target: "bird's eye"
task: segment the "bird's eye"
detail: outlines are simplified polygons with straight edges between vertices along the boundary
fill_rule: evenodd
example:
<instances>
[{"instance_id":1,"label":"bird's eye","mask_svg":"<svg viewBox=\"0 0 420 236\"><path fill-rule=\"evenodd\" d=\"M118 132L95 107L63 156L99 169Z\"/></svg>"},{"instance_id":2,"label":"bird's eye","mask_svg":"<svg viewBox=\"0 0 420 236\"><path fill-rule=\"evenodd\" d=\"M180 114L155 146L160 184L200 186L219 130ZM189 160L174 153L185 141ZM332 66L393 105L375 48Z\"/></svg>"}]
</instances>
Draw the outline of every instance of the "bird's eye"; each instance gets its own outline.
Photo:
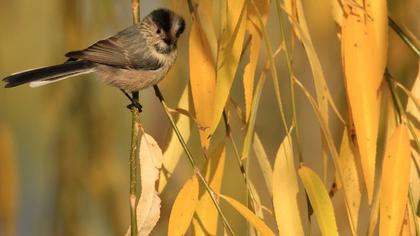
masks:
<instances>
[{"instance_id":1,"label":"bird's eye","mask_svg":"<svg viewBox=\"0 0 420 236\"><path fill-rule=\"evenodd\" d=\"M160 34L161 32L162 31L158 28L156 31L157 34Z\"/></svg>"}]
</instances>

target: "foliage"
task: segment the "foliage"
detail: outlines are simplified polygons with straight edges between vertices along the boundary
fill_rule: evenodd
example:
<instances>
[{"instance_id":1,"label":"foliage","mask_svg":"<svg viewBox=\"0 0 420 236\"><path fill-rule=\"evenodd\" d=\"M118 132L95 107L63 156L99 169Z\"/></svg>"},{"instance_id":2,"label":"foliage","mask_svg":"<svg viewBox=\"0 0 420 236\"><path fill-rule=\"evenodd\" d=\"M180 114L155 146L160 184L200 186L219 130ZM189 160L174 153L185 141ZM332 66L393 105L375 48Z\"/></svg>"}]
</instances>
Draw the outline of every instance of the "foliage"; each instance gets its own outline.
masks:
<instances>
[{"instance_id":1,"label":"foliage","mask_svg":"<svg viewBox=\"0 0 420 236\"><path fill-rule=\"evenodd\" d=\"M56 174L49 177L58 183L53 190L36 186L42 191L55 193L54 213L49 223L51 234L83 235L95 232L90 228L99 223L97 234L124 235L129 224L127 190L130 186L132 219L131 225L136 225L138 235L374 235L419 235L420 163L420 144L419 140L420 104L419 39L408 28L414 29L419 23L406 26L401 14L397 14L398 3L384 0L346 0L316 1L288 0L166 0L166 6L184 15L188 28L178 43L179 53L177 64L160 86L167 100L142 91L141 101L145 108L133 125L138 131L132 145L140 145L139 150L132 148L132 157L136 157L129 177L127 163L129 135L128 115L114 93L95 88L84 81L74 89L49 90L48 101L44 108L37 107L41 112L34 112L32 128L16 128L28 122L15 112L25 110L3 105L5 115L1 116L0 143L0 232L15 232L18 207L17 194L19 165L29 169L37 163L26 156L58 156L54 161L46 159ZM75 2L63 0L67 18L63 31L69 41L67 47L76 47L75 34L82 34L70 19L77 18ZM38 140L46 151L33 152L24 145L32 132L45 138ZM85 199L92 199L91 212L83 211ZM24 92L17 106L32 102ZM105 15L112 15L112 4L103 4ZM21 211L30 215L31 204L24 202ZM28 189L34 179L26 178L21 189ZM144 0L139 2L142 10L150 3ZM139 163L140 174L137 178L135 162ZM12 97L8 90L1 99ZM83 215L84 219L76 220L74 214ZM104 219L96 219L99 211ZM125 185L130 176L131 186Z\"/></svg>"}]
</instances>

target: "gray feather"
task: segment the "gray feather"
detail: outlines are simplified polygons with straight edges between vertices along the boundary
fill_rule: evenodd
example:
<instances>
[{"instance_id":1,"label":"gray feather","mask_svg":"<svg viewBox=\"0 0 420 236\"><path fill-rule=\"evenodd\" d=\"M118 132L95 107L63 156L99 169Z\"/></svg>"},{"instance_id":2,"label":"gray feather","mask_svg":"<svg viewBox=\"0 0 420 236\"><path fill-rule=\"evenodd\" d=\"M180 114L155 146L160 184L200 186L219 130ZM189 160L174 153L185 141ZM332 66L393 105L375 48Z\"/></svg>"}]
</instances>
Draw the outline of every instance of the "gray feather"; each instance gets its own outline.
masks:
<instances>
[{"instance_id":1,"label":"gray feather","mask_svg":"<svg viewBox=\"0 0 420 236\"><path fill-rule=\"evenodd\" d=\"M6 83L5 87L8 88L18 86L27 83L37 81L46 81L55 80L72 75L75 75L92 69L95 65L93 62L83 61L70 61L62 64L30 70L13 74L3 79Z\"/></svg>"}]
</instances>

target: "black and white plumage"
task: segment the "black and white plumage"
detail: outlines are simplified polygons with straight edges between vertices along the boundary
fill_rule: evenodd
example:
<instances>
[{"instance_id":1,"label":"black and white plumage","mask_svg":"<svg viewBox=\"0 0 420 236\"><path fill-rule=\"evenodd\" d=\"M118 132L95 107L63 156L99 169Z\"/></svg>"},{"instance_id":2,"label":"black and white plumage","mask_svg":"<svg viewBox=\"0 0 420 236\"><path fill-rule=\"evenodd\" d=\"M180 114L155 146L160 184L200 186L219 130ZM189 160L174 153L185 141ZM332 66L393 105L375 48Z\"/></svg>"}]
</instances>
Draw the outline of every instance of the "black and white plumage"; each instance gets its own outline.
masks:
<instances>
[{"instance_id":1,"label":"black and white plumage","mask_svg":"<svg viewBox=\"0 0 420 236\"><path fill-rule=\"evenodd\" d=\"M78 75L87 73L96 72L104 81L112 86L128 91L137 91L155 84L162 80L174 63L177 56L177 41L180 36L185 30L185 22L183 18L172 11L167 9L157 9L152 12L139 23L131 26L111 37L97 42L84 50L70 52L65 55L70 59L62 64L30 70L13 74L3 79L6 83L5 88L13 87L28 83L33 87L41 86L47 84Z\"/></svg>"}]
</instances>

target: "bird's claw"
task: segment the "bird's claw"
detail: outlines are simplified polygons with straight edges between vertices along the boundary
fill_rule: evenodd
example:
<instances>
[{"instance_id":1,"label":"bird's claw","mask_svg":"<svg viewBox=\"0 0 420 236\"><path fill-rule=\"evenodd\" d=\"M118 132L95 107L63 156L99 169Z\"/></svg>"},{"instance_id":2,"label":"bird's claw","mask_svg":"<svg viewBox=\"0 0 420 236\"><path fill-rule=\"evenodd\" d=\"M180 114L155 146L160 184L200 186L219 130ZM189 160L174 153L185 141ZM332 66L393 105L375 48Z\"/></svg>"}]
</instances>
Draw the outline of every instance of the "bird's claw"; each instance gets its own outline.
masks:
<instances>
[{"instance_id":1,"label":"bird's claw","mask_svg":"<svg viewBox=\"0 0 420 236\"><path fill-rule=\"evenodd\" d=\"M137 101L133 100L131 104L127 105L127 108L130 110L134 109L132 108L137 108L139 112L142 112L142 105Z\"/></svg>"}]
</instances>

